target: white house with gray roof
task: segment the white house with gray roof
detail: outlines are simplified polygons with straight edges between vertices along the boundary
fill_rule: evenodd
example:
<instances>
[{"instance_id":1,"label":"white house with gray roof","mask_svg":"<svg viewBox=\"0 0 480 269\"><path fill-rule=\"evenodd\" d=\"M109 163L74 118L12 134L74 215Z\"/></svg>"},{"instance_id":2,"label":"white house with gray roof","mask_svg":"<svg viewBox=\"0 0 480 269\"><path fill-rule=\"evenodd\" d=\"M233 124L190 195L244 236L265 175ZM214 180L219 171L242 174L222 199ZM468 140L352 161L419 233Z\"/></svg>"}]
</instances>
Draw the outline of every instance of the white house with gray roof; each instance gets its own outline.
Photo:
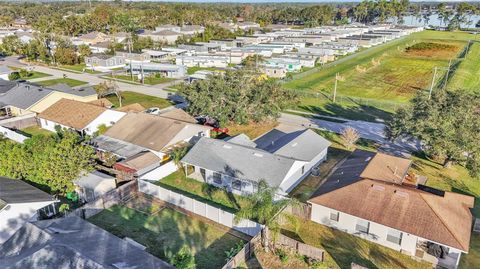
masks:
<instances>
[{"instance_id":1,"label":"white house with gray roof","mask_svg":"<svg viewBox=\"0 0 480 269\"><path fill-rule=\"evenodd\" d=\"M224 188L233 193L243 195L249 194L255 191L260 181L264 180L271 186L280 188L279 195L286 195L311 172L312 168L317 166L326 159L328 147L331 143L311 130L300 130L287 132L275 129L253 141L243 134L224 140L220 140L203 137L191 149L182 160L187 176L220 187Z\"/></svg>"}]
</instances>

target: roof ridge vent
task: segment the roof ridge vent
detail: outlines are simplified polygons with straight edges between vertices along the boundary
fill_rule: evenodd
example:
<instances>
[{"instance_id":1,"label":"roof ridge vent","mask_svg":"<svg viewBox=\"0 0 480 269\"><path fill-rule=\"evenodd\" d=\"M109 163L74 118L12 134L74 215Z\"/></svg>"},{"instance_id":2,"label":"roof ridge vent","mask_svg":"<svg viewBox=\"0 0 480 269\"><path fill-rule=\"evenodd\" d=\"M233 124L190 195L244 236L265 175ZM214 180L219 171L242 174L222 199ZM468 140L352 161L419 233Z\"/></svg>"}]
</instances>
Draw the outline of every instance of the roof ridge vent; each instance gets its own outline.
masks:
<instances>
[{"instance_id":1,"label":"roof ridge vent","mask_svg":"<svg viewBox=\"0 0 480 269\"><path fill-rule=\"evenodd\" d=\"M263 157L263 154L256 152L254 152L253 155L257 157Z\"/></svg>"},{"instance_id":2,"label":"roof ridge vent","mask_svg":"<svg viewBox=\"0 0 480 269\"><path fill-rule=\"evenodd\" d=\"M396 190L394 190L394 194L395 194L402 197L407 198L408 198L409 194L407 192Z\"/></svg>"},{"instance_id":3,"label":"roof ridge vent","mask_svg":"<svg viewBox=\"0 0 480 269\"><path fill-rule=\"evenodd\" d=\"M295 142L290 146L295 147L299 144L296 142Z\"/></svg>"},{"instance_id":4,"label":"roof ridge vent","mask_svg":"<svg viewBox=\"0 0 480 269\"><path fill-rule=\"evenodd\" d=\"M386 190L385 189L385 187L380 185L374 184L371 185L371 186L373 190L382 191Z\"/></svg>"}]
</instances>

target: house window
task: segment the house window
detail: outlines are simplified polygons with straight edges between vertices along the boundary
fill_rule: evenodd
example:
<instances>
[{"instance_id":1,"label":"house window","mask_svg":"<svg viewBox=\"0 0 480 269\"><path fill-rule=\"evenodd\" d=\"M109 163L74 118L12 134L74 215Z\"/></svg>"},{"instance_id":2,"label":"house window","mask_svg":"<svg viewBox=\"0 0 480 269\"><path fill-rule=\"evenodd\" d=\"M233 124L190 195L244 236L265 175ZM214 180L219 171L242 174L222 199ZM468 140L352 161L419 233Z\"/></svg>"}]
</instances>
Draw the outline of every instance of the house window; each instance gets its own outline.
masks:
<instances>
[{"instance_id":1,"label":"house window","mask_svg":"<svg viewBox=\"0 0 480 269\"><path fill-rule=\"evenodd\" d=\"M387 232L387 241L391 242L392 243L400 245L402 240L403 233L397 230L391 229Z\"/></svg>"},{"instance_id":2,"label":"house window","mask_svg":"<svg viewBox=\"0 0 480 269\"><path fill-rule=\"evenodd\" d=\"M358 219L355 230L358 232L364 233L368 234L369 233L369 229L370 223L367 221L362 219Z\"/></svg>"},{"instance_id":3,"label":"house window","mask_svg":"<svg viewBox=\"0 0 480 269\"><path fill-rule=\"evenodd\" d=\"M214 172L213 175L213 181L215 184L222 185L222 181L221 174Z\"/></svg>"},{"instance_id":4,"label":"house window","mask_svg":"<svg viewBox=\"0 0 480 269\"><path fill-rule=\"evenodd\" d=\"M239 191L241 190L242 182L239 180L233 180L232 184L232 188L235 190L239 190Z\"/></svg>"},{"instance_id":5,"label":"house window","mask_svg":"<svg viewBox=\"0 0 480 269\"><path fill-rule=\"evenodd\" d=\"M331 211L330 214L330 220L337 222L338 222L339 218L339 212L333 211Z\"/></svg>"}]
</instances>

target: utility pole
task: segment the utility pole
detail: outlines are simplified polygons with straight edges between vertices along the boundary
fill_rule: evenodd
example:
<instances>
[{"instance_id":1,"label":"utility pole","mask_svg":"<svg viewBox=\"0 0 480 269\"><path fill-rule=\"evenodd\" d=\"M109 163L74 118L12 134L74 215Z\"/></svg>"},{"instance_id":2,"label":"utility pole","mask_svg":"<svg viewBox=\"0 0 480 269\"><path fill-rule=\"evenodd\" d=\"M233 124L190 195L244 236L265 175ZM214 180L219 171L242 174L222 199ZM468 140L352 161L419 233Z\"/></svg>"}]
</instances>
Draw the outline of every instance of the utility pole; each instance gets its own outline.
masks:
<instances>
[{"instance_id":1,"label":"utility pole","mask_svg":"<svg viewBox=\"0 0 480 269\"><path fill-rule=\"evenodd\" d=\"M144 76L143 63L141 63L141 73L142 85L144 85L144 81L145 77Z\"/></svg>"},{"instance_id":2,"label":"utility pole","mask_svg":"<svg viewBox=\"0 0 480 269\"><path fill-rule=\"evenodd\" d=\"M434 68L434 73L432 79L431 86L429 92L429 98L427 99L431 99L431 97L433 89L435 82L437 71L437 67Z\"/></svg>"},{"instance_id":3,"label":"utility pole","mask_svg":"<svg viewBox=\"0 0 480 269\"><path fill-rule=\"evenodd\" d=\"M339 73L336 73L335 78L334 88L333 97L333 101L335 104L336 100L337 86L339 77Z\"/></svg>"},{"instance_id":4,"label":"utility pole","mask_svg":"<svg viewBox=\"0 0 480 269\"><path fill-rule=\"evenodd\" d=\"M132 45L132 41L131 34L128 39L127 45L128 51L128 57L130 61L130 72L131 80L133 81L132 63L131 55Z\"/></svg>"}]
</instances>

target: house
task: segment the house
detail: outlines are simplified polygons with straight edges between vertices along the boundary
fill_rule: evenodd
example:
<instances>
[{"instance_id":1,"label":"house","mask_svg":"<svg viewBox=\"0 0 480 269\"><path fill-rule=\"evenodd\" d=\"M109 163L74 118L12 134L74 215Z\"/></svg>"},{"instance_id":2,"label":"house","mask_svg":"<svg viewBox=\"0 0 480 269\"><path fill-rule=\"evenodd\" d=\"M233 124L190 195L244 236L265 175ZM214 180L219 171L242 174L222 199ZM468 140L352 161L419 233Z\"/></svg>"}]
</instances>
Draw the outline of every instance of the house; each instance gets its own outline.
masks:
<instances>
[{"instance_id":1,"label":"house","mask_svg":"<svg viewBox=\"0 0 480 269\"><path fill-rule=\"evenodd\" d=\"M181 27L176 25L168 24L164 24L166 25L162 25L155 27L155 32L163 31L167 30L172 31L179 32L181 31Z\"/></svg>"},{"instance_id":2,"label":"house","mask_svg":"<svg viewBox=\"0 0 480 269\"><path fill-rule=\"evenodd\" d=\"M81 200L85 202L89 202L93 201L99 197L112 190L116 189L116 179L111 176L98 171L94 171L83 176L74 181L75 189L79 196Z\"/></svg>"},{"instance_id":3,"label":"house","mask_svg":"<svg viewBox=\"0 0 480 269\"><path fill-rule=\"evenodd\" d=\"M187 72L185 66L181 65L177 65L164 63L140 63L132 63L125 67L125 71L130 71L134 74L139 75L140 78L142 74L159 74L163 77L172 78L180 78L184 77Z\"/></svg>"},{"instance_id":4,"label":"house","mask_svg":"<svg viewBox=\"0 0 480 269\"><path fill-rule=\"evenodd\" d=\"M0 176L0 245L10 238L25 222L36 220L42 211L43 214L48 215L55 214L54 203L58 201L48 194L32 186L21 180L8 178Z\"/></svg>"},{"instance_id":5,"label":"house","mask_svg":"<svg viewBox=\"0 0 480 269\"><path fill-rule=\"evenodd\" d=\"M183 34L177 31L174 31L166 29L167 30L152 31L146 30L139 34L140 37L150 37L153 41L158 42L160 42L168 44L175 44L175 42L179 37L183 35Z\"/></svg>"},{"instance_id":6,"label":"house","mask_svg":"<svg viewBox=\"0 0 480 269\"><path fill-rule=\"evenodd\" d=\"M87 221L75 216L70 216L65 218L27 223L16 232L10 239L0 246L0 268L17 269L58 268L80 269L87 268L91 269L122 268L163 269L173 269L176 268L150 254L137 244L126 239L122 239L110 233Z\"/></svg>"},{"instance_id":7,"label":"house","mask_svg":"<svg viewBox=\"0 0 480 269\"><path fill-rule=\"evenodd\" d=\"M40 122L41 128L54 132L56 127L57 126L78 131L82 134L93 135L98 131L99 126L103 125L109 127L126 115L126 113L114 110L107 109L103 107L92 104L66 99L61 99L39 114L38 118Z\"/></svg>"},{"instance_id":8,"label":"house","mask_svg":"<svg viewBox=\"0 0 480 269\"><path fill-rule=\"evenodd\" d=\"M287 71L285 68L277 66L272 66L266 65L262 67L263 72L269 77L274 78L282 78L286 77L287 73Z\"/></svg>"},{"instance_id":9,"label":"house","mask_svg":"<svg viewBox=\"0 0 480 269\"><path fill-rule=\"evenodd\" d=\"M1 79L8 81L9 79L9 75L14 71L12 70L6 66L4 65L0 65L0 79Z\"/></svg>"},{"instance_id":10,"label":"house","mask_svg":"<svg viewBox=\"0 0 480 269\"><path fill-rule=\"evenodd\" d=\"M122 51L116 51L115 53L115 57L116 56L124 58L126 63L134 62L138 63L138 62L142 63L146 63L150 61L150 56L149 54L144 52L140 53L133 53Z\"/></svg>"},{"instance_id":11,"label":"house","mask_svg":"<svg viewBox=\"0 0 480 269\"><path fill-rule=\"evenodd\" d=\"M225 68L229 65L230 60L228 56L205 55L188 56L182 55L176 58L176 65L183 65L189 67L208 67Z\"/></svg>"},{"instance_id":12,"label":"house","mask_svg":"<svg viewBox=\"0 0 480 269\"><path fill-rule=\"evenodd\" d=\"M162 174L167 170L173 173L177 168L170 160L170 156L171 152L175 147L184 146L191 142L195 137L210 136L210 127L196 124L196 120L181 109L164 110L160 115L152 115L144 113L129 113L103 134L92 139L92 145L100 155L107 153L115 155L119 162L114 167L119 172L116 176L123 180L127 180L137 177L144 179L159 179Z\"/></svg>"},{"instance_id":13,"label":"house","mask_svg":"<svg viewBox=\"0 0 480 269\"><path fill-rule=\"evenodd\" d=\"M265 180L270 186L279 187L279 195L286 195L311 172L311 170L325 160L330 142L310 130L290 130L274 129L253 141L243 134L224 140L212 139L204 137L200 138L182 160L187 176L203 182L224 188L231 192L242 195L253 193L257 188L260 180Z\"/></svg>"},{"instance_id":14,"label":"house","mask_svg":"<svg viewBox=\"0 0 480 269\"><path fill-rule=\"evenodd\" d=\"M214 72L213 71L205 70L200 70L190 75L185 79L187 83L188 82L191 83L198 80L205 80L210 76L214 74Z\"/></svg>"},{"instance_id":15,"label":"house","mask_svg":"<svg viewBox=\"0 0 480 269\"><path fill-rule=\"evenodd\" d=\"M203 33L205 31L205 27L204 27L200 25L183 25L185 26L181 27L179 31L184 35L192 36L194 35Z\"/></svg>"},{"instance_id":16,"label":"house","mask_svg":"<svg viewBox=\"0 0 480 269\"><path fill-rule=\"evenodd\" d=\"M110 41L102 41L104 42L100 42L93 44L89 45L90 50L92 54L103 54L107 53L110 49L112 45L112 42Z\"/></svg>"},{"instance_id":17,"label":"house","mask_svg":"<svg viewBox=\"0 0 480 269\"><path fill-rule=\"evenodd\" d=\"M80 40L85 44L89 45L107 41L110 41L110 39L106 34L96 31L79 36L78 39Z\"/></svg>"},{"instance_id":18,"label":"house","mask_svg":"<svg viewBox=\"0 0 480 269\"><path fill-rule=\"evenodd\" d=\"M98 99L96 91L91 87L72 88L64 84L59 84L46 88L29 83L18 83L4 94L0 96L0 108L4 111L6 115L15 116L19 116L34 113L40 113L61 99L66 99L75 100L81 102L90 102Z\"/></svg>"},{"instance_id":19,"label":"house","mask_svg":"<svg viewBox=\"0 0 480 269\"><path fill-rule=\"evenodd\" d=\"M119 68L123 68L124 67L126 63L125 58L118 56L114 56L103 54L93 54L85 57L85 63L87 68L89 69L103 71L109 71L113 69Z\"/></svg>"},{"instance_id":20,"label":"house","mask_svg":"<svg viewBox=\"0 0 480 269\"><path fill-rule=\"evenodd\" d=\"M411 164L410 160L380 153L375 153L357 150L336 170L316 192L308 202L311 206L311 220L318 223L335 228L407 254L430 262L443 268L457 268L461 254L469 252L469 247L473 218L470 210L474 204L474 198L466 195L450 192L441 191L421 184L408 174L408 170Z\"/></svg>"},{"instance_id":21,"label":"house","mask_svg":"<svg viewBox=\"0 0 480 269\"><path fill-rule=\"evenodd\" d=\"M285 69L289 72L296 72L301 70L302 66L300 59L279 58L270 58L265 60L265 65L269 66L280 67Z\"/></svg>"}]
</instances>

